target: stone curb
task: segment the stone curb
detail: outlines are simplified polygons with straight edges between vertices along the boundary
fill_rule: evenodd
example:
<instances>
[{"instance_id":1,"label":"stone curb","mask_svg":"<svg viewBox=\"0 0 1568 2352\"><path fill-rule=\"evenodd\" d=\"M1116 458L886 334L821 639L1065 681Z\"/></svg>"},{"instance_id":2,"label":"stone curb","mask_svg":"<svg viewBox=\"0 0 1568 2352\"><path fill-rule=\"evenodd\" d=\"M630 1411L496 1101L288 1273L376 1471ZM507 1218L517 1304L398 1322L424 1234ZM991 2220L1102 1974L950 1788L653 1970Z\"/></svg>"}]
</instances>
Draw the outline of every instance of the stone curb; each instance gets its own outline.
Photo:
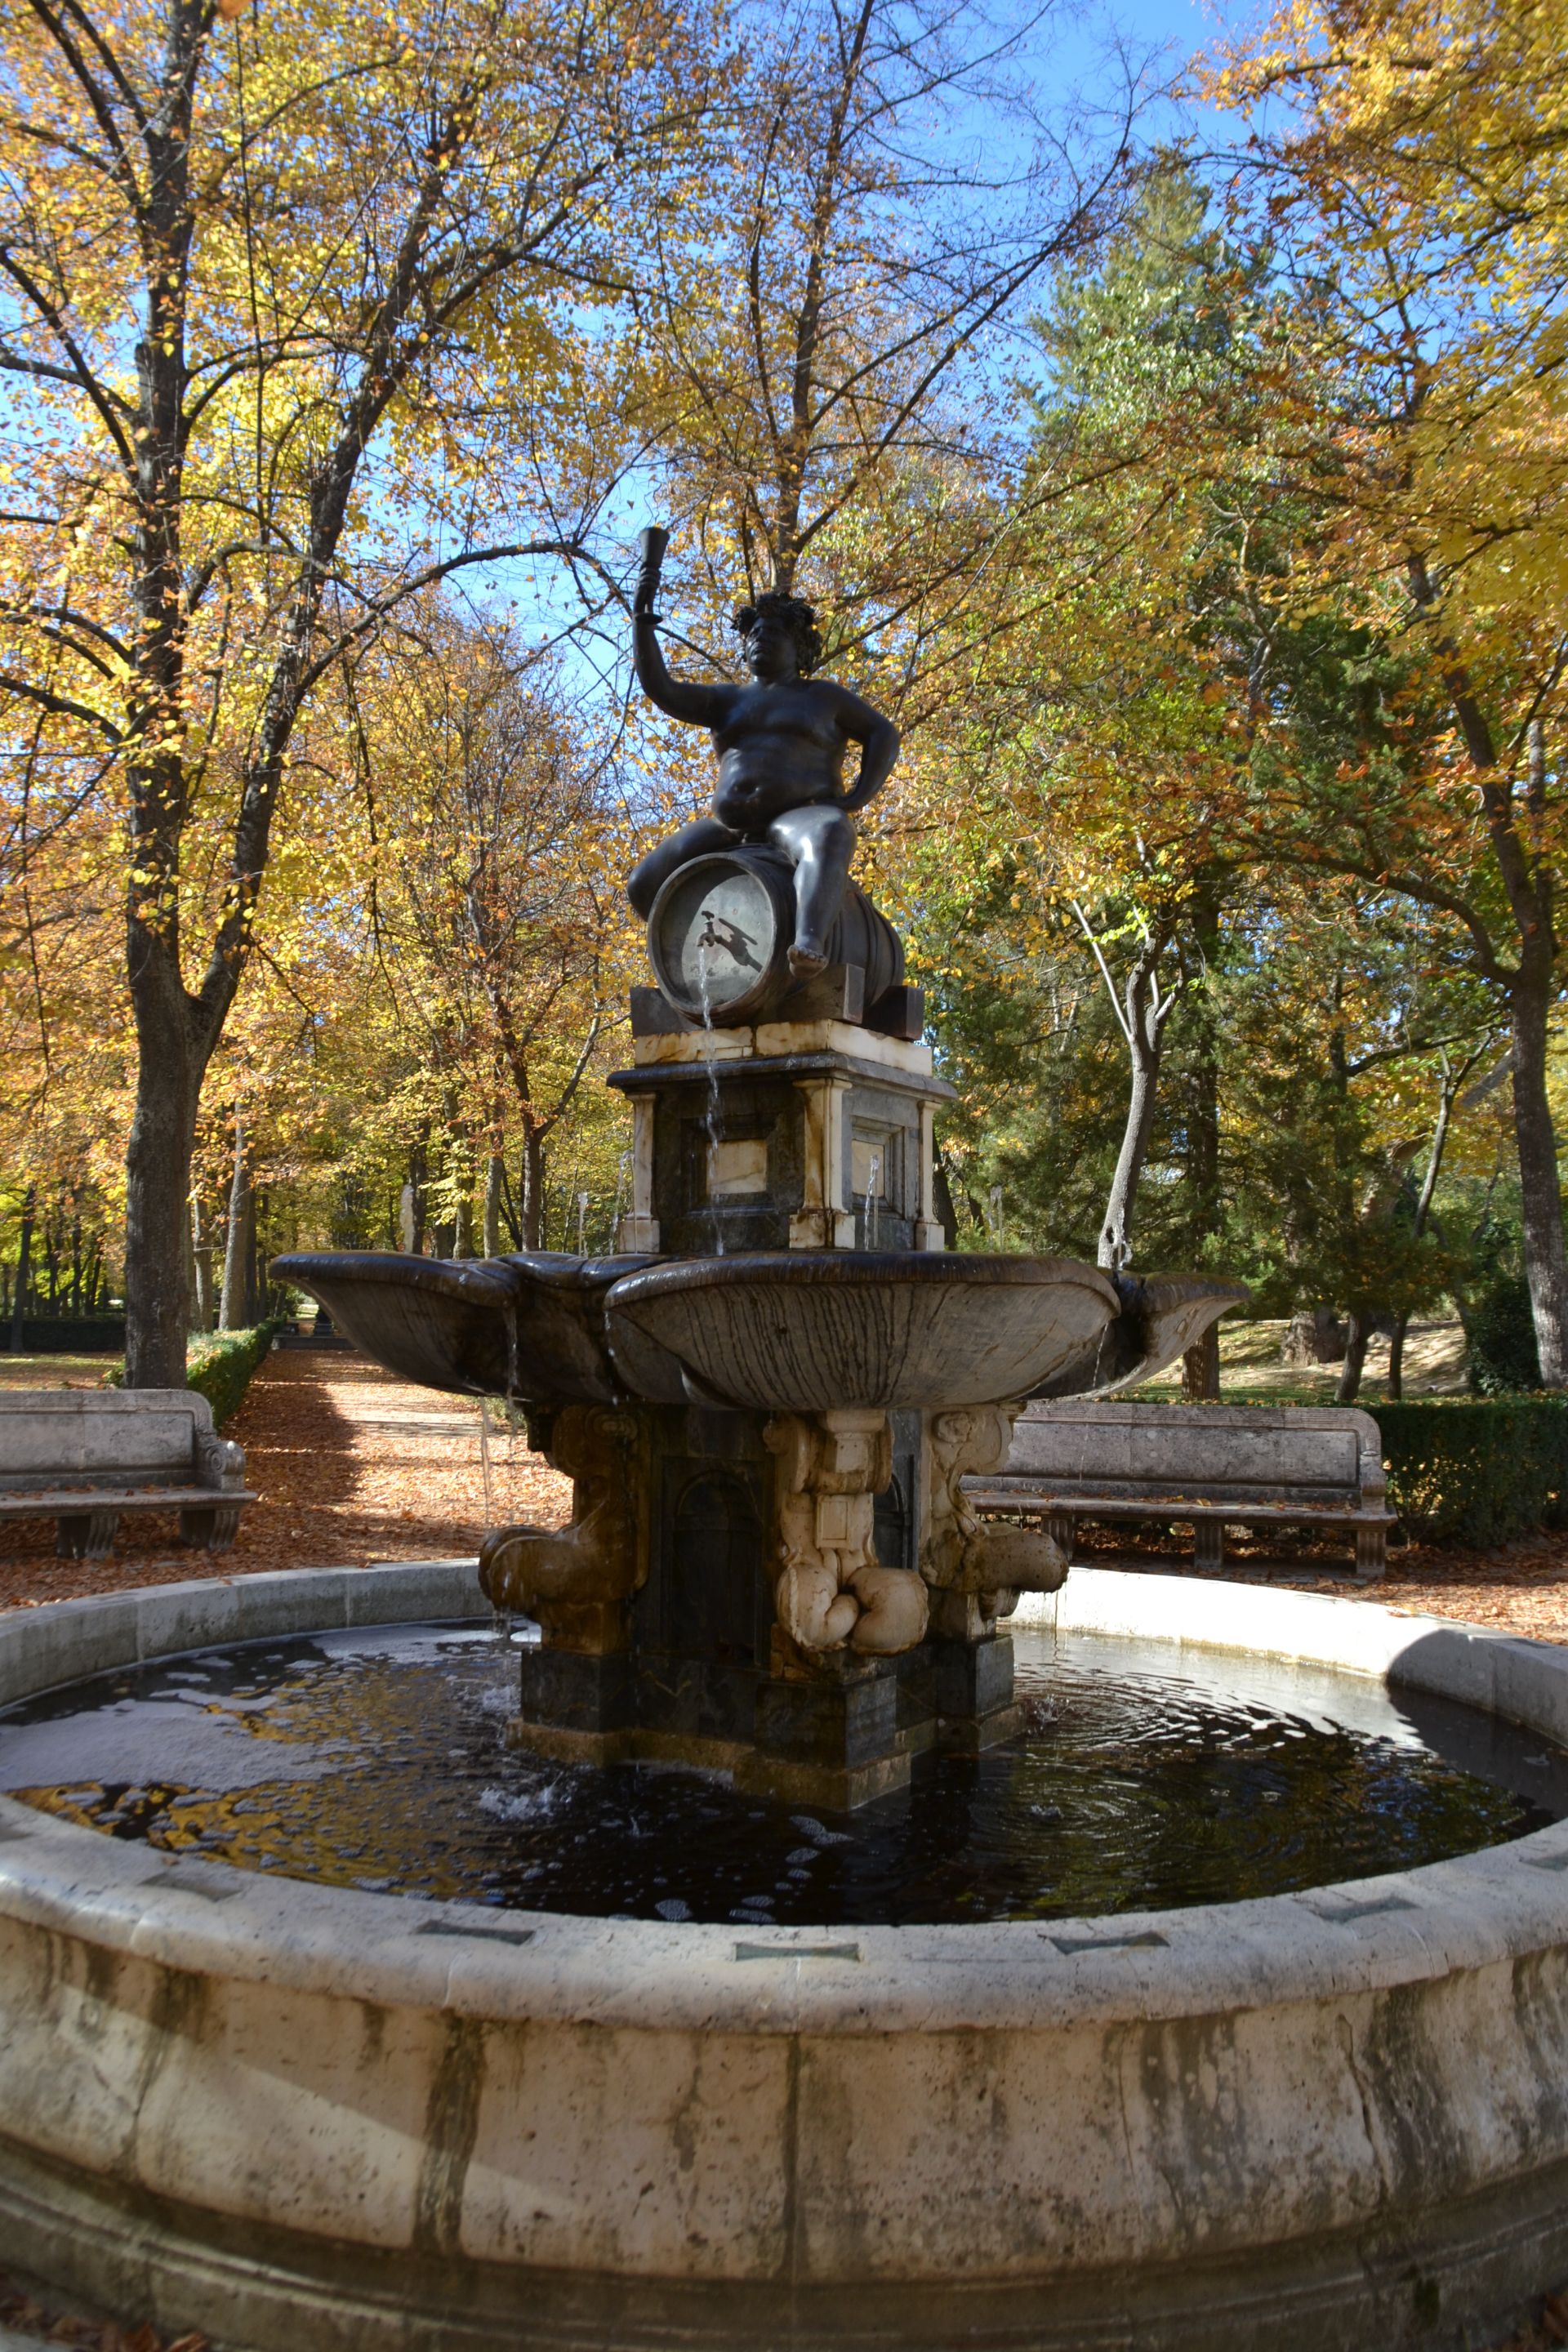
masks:
<instances>
[{"instance_id":1,"label":"stone curb","mask_svg":"<svg viewBox=\"0 0 1568 2352\"><path fill-rule=\"evenodd\" d=\"M1560 2281L1568 2264L1568 1822L1449 1862L1261 1900L1169 1911L948 1927L768 1929L508 1912L317 1885L134 1847L0 1799L0 2226L35 2231L45 2274L113 2309L144 2276L157 2284L154 2316L276 2352L351 2342L358 2352L559 2352L590 2339L623 2346L946 2347L984 2335L1039 2352L1137 2340L1142 2352L1250 2352L1277 2336L1312 2352L1373 2341L1449 2347ZM1251 1586L1080 1569L1026 1623L1249 1652L1478 1703L1556 1740L1568 1734L1568 1652L1354 1601ZM0 1617L0 1703L134 1659L289 1631L488 1614L468 1562L210 1580ZM494 2313L447 2326L483 2290Z\"/></svg>"}]
</instances>

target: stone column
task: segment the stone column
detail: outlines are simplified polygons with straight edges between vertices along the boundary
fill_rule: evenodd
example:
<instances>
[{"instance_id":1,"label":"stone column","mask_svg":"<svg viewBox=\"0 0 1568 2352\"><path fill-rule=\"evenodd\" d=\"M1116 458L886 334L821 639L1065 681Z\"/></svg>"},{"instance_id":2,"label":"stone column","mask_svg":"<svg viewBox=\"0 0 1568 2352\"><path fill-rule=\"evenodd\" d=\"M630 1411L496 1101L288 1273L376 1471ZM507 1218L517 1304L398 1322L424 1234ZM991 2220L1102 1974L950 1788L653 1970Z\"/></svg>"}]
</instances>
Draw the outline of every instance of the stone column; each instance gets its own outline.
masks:
<instances>
[{"instance_id":1,"label":"stone column","mask_svg":"<svg viewBox=\"0 0 1568 2352\"><path fill-rule=\"evenodd\" d=\"M798 1081L804 1106L804 1190L801 1209L791 1217L788 1245L793 1249L852 1248L855 1241L855 1217L847 1187L848 1174L844 1146L847 1102L851 1087L848 1078L833 1076Z\"/></svg>"},{"instance_id":2,"label":"stone column","mask_svg":"<svg viewBox=\"0 0 1568 2352\"><path fill-rule=\"evenodd\" d=\"M619 1246L626 1252L657 1254L660 1248L659 1227L655 1213L654 1167L655 1149L655 1099L651 1093L632 1097L633 1122L631 1210L620 1222Z\"/></svg>"},{"instance_id":3,"label":"stone column","mask_svg":"<svg viewBox=\"0 0 1568 2352\"><path fill-rule=\"evenodd\" d=\"M935 1150L934 1125L936 1104L924 1099L919 1109L919 1181L913 1245L920 1251L940 1251L945 1248L945 1234L937 1213L935 1195Z\"/></svg>"}]
</instances>

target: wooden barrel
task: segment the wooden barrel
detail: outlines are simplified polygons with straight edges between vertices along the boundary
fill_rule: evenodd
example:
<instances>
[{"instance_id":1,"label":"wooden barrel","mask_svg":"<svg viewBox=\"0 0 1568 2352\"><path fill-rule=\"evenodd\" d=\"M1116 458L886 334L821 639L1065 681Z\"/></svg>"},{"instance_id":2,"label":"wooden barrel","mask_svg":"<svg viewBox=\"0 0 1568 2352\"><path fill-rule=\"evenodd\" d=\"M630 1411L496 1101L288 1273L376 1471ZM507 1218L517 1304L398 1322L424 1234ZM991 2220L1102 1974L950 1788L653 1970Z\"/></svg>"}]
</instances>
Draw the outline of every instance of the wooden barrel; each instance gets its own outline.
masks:
<instances>
[{"instance_id":1,"label":"wooden barrel","mask_svg":"<svg viewBox=\"0 0 1568 2352\"><path fill-rule=\"evenodd\" d=\"M787 996L798 986L786 963L795 922L795 870L790 859L769 845L744 844L691 860L665 880L649 912L647 950L662 993L687 1019L724 1027L789 1015ZM903 978L903 947L892 927L852 881L826 942L829 962L860 966L865 975L864 1001L868 1007Z\"/></svg>"}]
</instances>

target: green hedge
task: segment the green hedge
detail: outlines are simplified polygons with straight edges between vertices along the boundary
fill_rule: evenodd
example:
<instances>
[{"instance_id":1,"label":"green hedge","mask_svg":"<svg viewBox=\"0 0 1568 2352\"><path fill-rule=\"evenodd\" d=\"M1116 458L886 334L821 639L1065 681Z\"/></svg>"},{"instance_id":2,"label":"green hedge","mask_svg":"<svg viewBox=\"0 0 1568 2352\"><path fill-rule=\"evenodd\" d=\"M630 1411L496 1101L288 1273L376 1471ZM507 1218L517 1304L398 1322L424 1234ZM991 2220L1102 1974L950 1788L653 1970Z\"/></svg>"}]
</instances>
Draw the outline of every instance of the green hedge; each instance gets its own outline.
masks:
<instances>
[{"instance_id":1,"label":"green hedge","mask_svg":"<svg viewBox=\"0 0 1568 2352\"><path fill-rule=\"evenodd\" d=\"M254 1372L269 1351L278 1326L270 1319L248 1329L221 1331L192 1339L187 1352L186 1385L206 1397L212 1407L215 1424L220 1428L241 1404Z\"/></svg>"},{"instance_id":2,"label":"green hedge","mask_svg":"<svg viewBox=\"0 0 1568 2352\"><path fill-rule=\"evenodd\" d=\"M1370 1406L1382 1435L1392 1506L1411 1530L1425 1537L1484 1548L1535 1529L1568 1525L1568 1397L1516 1395L1479 1400L1421 1400Z\"/></svg>"},{"instance_id":3,"label":"green hedge","mask_svg":"<svg viewBox=\"0 0 1568 2352\"><path fill-rule=\"evenodd\" d=\"M278 1326L270 1319L256 1327L192 1337L187 1349L186 1386L205 1396L212 1406L215 1426L222 1427L242 1402L254 1372L269 1351ZM123 1365L105 1375L107 1384L122 1385Z\"/></svg>"}]
</instances>

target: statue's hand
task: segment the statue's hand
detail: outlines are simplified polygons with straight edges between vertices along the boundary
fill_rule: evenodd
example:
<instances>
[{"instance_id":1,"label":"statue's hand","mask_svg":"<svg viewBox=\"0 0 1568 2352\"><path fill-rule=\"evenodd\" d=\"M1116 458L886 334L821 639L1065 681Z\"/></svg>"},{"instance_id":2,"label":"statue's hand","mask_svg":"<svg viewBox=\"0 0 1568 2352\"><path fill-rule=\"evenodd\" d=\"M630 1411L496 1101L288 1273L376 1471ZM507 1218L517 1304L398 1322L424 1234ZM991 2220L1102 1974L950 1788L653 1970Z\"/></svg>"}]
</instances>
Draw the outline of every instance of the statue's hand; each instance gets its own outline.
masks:
<instances>
[{"instance_id":1,"label":"statue's hand","mask_svg":"<svg viewBox=\"0 0 1568 2352\"><path fill-rule=\"evenodd\" d=\"M633 615L657 621L660 617L654 609L659 584L659 572L645 569L639 572L633 602Z\"/></svg>"}]
</instances>

